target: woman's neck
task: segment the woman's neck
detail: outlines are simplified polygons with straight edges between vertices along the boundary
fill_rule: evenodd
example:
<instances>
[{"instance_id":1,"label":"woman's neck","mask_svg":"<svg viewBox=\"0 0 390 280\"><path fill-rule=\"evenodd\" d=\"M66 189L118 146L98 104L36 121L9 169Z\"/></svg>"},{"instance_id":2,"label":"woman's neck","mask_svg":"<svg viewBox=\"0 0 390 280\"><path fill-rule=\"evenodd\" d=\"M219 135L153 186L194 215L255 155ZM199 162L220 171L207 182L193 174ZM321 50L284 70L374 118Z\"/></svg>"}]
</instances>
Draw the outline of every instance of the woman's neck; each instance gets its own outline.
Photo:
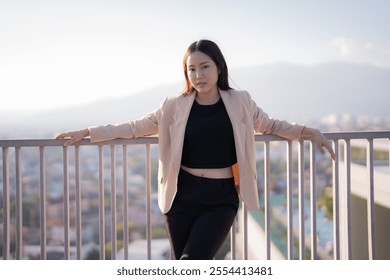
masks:
<instances>
[{"instance_id":1,"label":"woman's neck","mask_svg":"<svg viewBox=\"0 0 390 280\"><path fill-rule=\"evenodd\" d=\"M216 91L204 93L200 92L196 92L196 96L195 98L198 103L202 105L209 105L217 103L217 102L220 98L220 94L218 89L214 90Z\"/></svg>"}]
</instances>

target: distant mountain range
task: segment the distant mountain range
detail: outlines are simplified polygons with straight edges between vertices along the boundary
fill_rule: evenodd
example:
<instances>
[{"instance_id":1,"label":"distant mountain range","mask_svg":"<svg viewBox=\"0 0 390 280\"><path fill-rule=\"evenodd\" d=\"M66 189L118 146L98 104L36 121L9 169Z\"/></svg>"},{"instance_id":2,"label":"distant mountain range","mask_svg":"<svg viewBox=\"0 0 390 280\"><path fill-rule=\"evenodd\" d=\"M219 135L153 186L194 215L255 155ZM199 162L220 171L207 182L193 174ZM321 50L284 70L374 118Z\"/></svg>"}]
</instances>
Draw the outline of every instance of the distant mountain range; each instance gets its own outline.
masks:
<instances>
[{"instance_id":1,"label":"distant mountain range","mask_svg":"<svg viewBox=\"0 0 390 280\"><path fill-rule=\"evenodd\" d=\"M318 120L327 115L348 113L354 116L363 115L375 118L385 118L390 116L390 69L367 65L363 65L339 62L308 66L281 63L243 68L230 70L231 86L249 91L252 97L263 110L273 117L290 121L308 123ZM61 131L108 123L116 123L132 119L140 118L157 107L165 96L180 94L183 83L158 86L120 98L109 98L91 103L86 105L35 114L14 115L10 114L0 114L0 138L32 137L49 137Z\"/></svg>"},{"instance_id":2,"label":"distant mountain range","mask_svg":"<svg viewBox=\"0 0 390 280\"><path fill-rule=\"evenodd\" d=\"M250 91L253 97L264 110L273 116L295 121L315 120L331 113L341 114L346 112L352 115L364 115L382 117L390 116L390 69L380 68L370 65L361 65L339 62L309 66L305 66L286 64L274 64L243 69L239 71L234 71L232 75L237 85Z\"/></svg>"}]
</instances>

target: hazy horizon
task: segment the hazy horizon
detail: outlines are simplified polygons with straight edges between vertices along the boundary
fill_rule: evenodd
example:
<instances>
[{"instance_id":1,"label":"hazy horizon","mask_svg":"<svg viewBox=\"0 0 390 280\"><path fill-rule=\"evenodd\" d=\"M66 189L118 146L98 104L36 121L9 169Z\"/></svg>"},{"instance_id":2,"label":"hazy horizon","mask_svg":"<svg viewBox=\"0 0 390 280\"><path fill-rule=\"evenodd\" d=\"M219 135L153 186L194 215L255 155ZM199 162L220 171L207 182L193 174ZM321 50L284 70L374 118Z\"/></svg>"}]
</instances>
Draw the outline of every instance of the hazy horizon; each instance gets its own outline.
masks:
<instances>
[{"instance_id":1,"label":"hazy horizon","mask_svg":"<svg viewBox=\"0 0 390 280\"><path fill-rule=\"evenodd\" d=\"M116 99L121 99L141 94L144 92L148 92L159 87L175 86L177 88L177 92L173 92L169 95L179 94L183 88L184 84L184 76L174 81L164 83L147 85L145 88L140 88L130 92L124 93L121 95L111 95L102 96L74 104L67 104L63 105L59 103L57 106L53 106L40 109L41 108L36 109L31 106L28 111L22 108L15 108L3 110L0 107L0 115L5 115L9 114L16 115L32 115L43 114L57 110L61 110L71 109L88 106L94 103L98 103L106 101L110 101ZM333 60L335 61L321 62L310 64L304 64L285 62L282 61L270 63L251 65L229 69L229 82L231 87L236 89L249 90L236 84L236 77L233 75L243 70L260 67L273 67L282 65L287 67L314 68L327 65L348 64L356 66L366 66L390 71L390 67L380 66L367 63L360 63L350 62L343 60ZM292 76L295 73L291 73ZM163 100L159 100L160 103Z\"/></svg>"},{"instance_id":2,"label":"hazy horizon","mask_svg":"<svg viewBox=\"0 0 390 280\"><path fill-rule=\"evenodd\" d=\"M390 129L390 116L388 112L388 105L390 101L390 69L377 67L366 64L356 64L345 62L335 62L305 66L294 64L278 63L234 69L230 72L234 85L231 81L232 88L247 90L259 107L263 109L270 117L315 126L328 123L332 127L323 127L327 130L352 129ZM115 96L63 108L52 108L45 111L32 112L28 109L23 113L12 111L8 113L0 113L0 132L3 137L35 137L39 135L46 135L50 136L63 131L110 123L118 123L141 118L158 107L165 97L181 94L183 82L178 82L154 87L120 97Z\"/></svg>"},{"instance_id":3,"label":"hazy horizon","mask_svg":"<svg viewBox=\"0 0 390 280\"><path fill-rule=\"evenodd\" d=\"M123 0L103 1L82 0L76 1L21 0L17 1L0 1L0 90L3 100L0 107L0 112L40 110L62 106L78 106L87 102L115 96L120 97L162 84L182 83L182 57L188 45L193 41L204 38L216 41L222 49L230 69L237 69L254 65L264 65L277 62L310 65L335 61L374 65L380 67L390 67L390 39L387 33L390 20L390 1L308 1L256 1L252 0L234 1L149 1Z\"/></svg>"}]
</instances>

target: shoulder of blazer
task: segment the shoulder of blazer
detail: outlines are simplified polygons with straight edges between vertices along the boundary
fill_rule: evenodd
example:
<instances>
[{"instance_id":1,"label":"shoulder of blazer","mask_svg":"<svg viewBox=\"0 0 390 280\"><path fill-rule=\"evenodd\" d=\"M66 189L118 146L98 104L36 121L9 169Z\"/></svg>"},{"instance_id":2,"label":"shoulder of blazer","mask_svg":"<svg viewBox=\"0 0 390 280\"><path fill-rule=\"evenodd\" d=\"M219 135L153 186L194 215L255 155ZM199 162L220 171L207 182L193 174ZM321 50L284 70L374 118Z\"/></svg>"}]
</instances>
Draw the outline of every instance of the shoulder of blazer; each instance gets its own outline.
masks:
<instances>
[{"instance_id":1,"label":"shoulder of blazer","mask_svg":"<svg viewBox=\"0 0 390 280\"><path fill-rule=\"evenodd\" d=\"M226 107L226 103L230 103L230 105L237 108L237 106L242 107L248 109L251 107L252 99L250 95L247 91L243 90L236 90L232 89L226 91L222 90L220 91L222 98L224 101Z\"/></svg>"},{"instance_id":2,"label":"shoulder of blazer","mask_svg":"<svg viewBox=\"0 0 390 280\"><path fill-rule=\"evenodd\" d=\"M251 100L251 97L247 90L239 90L231 89L229 90L220 90L220 93L224 95L225 95L225 97L234 99L235 100L241 99L244 100Z\"/></svg>"},{"instance_id":3,"label":"shoulder of blazer","mask_svg":"<svg viewBox=\"0 0 390 280\"><path fill-rule=\"evenodd\" d=\"M161 114L162 112L163 119L168 121L169 122L174 122L188 118L188 115L193 102L195 95L193 94L189 94L191 95L185 95L171 96L166 98L160 108Z\"/></svg>"},{"instance_id":4,"label":"shoulder of blazer","mask_svg":"<svg viewBox=\"0 0 390 280\"><path fill-rule=\"evenodd\" d=\"M180 104L187 101L189 96L184 96L183 94L179 94L181 95L171 96L166 97L162 103L161 107L164 108L169 108L172 106L180 106Z\"/></svg>"}]
</instances>

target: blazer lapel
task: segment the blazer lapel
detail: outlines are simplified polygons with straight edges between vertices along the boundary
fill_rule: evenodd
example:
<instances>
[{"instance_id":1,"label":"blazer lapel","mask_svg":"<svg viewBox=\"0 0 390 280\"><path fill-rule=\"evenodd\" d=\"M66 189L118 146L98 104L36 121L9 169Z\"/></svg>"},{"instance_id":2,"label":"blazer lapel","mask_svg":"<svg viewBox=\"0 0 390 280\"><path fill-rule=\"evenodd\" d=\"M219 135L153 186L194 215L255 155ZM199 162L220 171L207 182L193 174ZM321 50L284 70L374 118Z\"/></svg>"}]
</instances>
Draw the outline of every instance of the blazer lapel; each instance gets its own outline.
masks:
<instances>
[{"instance_id":1,"label":"blazer lapel","mask_svg":"<svg viewBox=\"0 0 390 280\"><path fill-rule=\"evenodd\" d=\"M171 141L171 155L173 160L173 164L176 171L178 174L180 167L181 163L182 151L184 142L184 138L185 130L189 115L195 98L195 94L189 94L191 95L181 97L176 107L176 111L174 114L174 120L173 124L169 126L169 130Z\"/></svg>"},{"instance_id":2,"label":"blazer lapel","mask_svg":"<svg viewBox=\"0 0 390 280\"><path fill-rule=\"evenodd\" d=\"M245 158L246 131L246 124L242 122L239 115L241 111L237 109L238 104L233 95L226 91L220 90L220 94L225 106L227 112L229 116L233 129L237 158L238 162L244 162Z\"/></svg>"}]
</instances>

